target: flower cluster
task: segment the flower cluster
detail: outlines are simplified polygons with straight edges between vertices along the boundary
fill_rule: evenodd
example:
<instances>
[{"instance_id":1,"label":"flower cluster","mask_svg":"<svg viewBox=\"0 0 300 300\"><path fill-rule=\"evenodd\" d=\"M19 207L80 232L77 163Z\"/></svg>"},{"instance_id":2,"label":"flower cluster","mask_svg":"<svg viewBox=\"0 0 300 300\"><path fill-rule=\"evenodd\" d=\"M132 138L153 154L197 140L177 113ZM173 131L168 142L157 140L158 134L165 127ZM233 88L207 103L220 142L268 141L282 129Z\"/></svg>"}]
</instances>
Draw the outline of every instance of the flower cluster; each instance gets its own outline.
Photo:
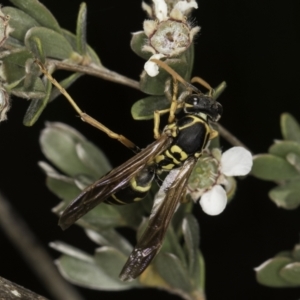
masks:
<instances>
[{"instance_id":1,"label":"flower cluster","mask_svg":"<svg viewBox=\"0 0 300 300\"><path fill-rule=\"evenodd\" d=\"M195 35L199 32L200 28L199 26L193 27L187 20L187 16L193 8L197 9L198 6L195 0L168 1L162 0L153 0L153 6L150 6L143 2L143 8L152 20L145 20L143 25L145 34L148 38L148 43L143 46L143 50L153 54L144 67L149 76L155 77L158 73L158 67L155 63L151 62L151 58L161 59L162 58L177 57L187 50L193 41Z\"/></svg>"},{"instance_id":2,"label":"flower cluster","mask_svg":"<svg viewBox=\"0 0 300 300\"><path fill-rule=\"evenodd\" d=\"M207 158L201 160L199 165L195 168L190 178L188 189L188 193L195 202L200 198L199 202L204 212L210 215L218 215L225 209L227 202L227 196L233 195L235 188L235 182L232 176L242 176L246 175L251 171L252 165L252 156L250 152L242 147L233 147L223 153L222 155L220 149L213 149Z\"/></svg>"}]
</instances>

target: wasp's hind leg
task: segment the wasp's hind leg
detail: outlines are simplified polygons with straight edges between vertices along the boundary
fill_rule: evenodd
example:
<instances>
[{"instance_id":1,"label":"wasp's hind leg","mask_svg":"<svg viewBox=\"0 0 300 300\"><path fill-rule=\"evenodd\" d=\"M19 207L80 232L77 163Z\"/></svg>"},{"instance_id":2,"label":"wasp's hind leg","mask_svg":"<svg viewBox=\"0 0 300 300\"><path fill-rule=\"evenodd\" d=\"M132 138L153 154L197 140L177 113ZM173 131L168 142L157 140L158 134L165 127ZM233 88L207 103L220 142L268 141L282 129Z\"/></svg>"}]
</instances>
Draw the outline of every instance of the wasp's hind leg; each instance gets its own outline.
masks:
<instances>
[{"instance_id":1,"label":"wasp's hind leg","mask_svg":"<svg viewBox=\"0 0 300 300\"><path fill-rule=\"evenodd\" d=\"M69 102L71 105L79 115L82 121L83 121L93 126L107 134L110 138L118 140L120 142L135 153L138 153L141 149L135 145L135 144L125 137L112 131L101 123L81 110L73 99L69 94L52 76L47 70L43 64L40 61L36 60L36 62L40 68L40 69L44 74L51 82L65 97Z\"/></svg>"}]
</instances>

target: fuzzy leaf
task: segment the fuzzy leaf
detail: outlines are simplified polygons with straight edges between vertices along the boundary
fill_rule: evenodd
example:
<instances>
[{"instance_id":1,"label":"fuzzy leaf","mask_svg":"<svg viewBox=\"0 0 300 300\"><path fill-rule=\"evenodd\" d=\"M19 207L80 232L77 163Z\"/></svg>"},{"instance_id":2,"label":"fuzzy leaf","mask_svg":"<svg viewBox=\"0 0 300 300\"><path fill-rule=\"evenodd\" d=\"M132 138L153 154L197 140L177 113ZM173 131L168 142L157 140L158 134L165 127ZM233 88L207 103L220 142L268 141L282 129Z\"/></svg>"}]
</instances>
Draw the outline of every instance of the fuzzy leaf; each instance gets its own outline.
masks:
<instances>
[{"instance_id":1,"label":"fuzzy leaf","mask_svg":"<svg viewBox=\"0 0 300 300\"><path fill-rule=\"evenodd\" d=\"M291 114L287 113L283 113L281 116L280 122L281 124L281 128L282 134L285 140L289 140L298 142L299 144L300 140L300 129L299 124L296 120Z\"/></svg>"},{"instance_id":2,"label":"fuzzy leaf","mask_svg":"<svg viewBox=\"0 0 300 300\"><path fill-rule=\"evenodd\" d=\"M273 188L269 193L269 197L275 202L278 207L281 207L287 209L293 209L297 208L300 204L300 185L298 180L296 181L289 182L283 185Z\"/></svg>"},{"instance_id":3,"label":"fuzzy leaf","mask_svg":"<svg viewBox=\"0 0 300 300\"><path fill-rule=\"evenodd\" d=\"M108 275L93 261L90 262L82 260L67 255L63 255L58 259L56 260L56 264L61 274L65 278L70 282L79 286L97 290L123 290L131 287L128 285L124 285L120 280L118 281Z\"/></svg>"},{"instance_id":4,"label":"fuzzy leaf","mask_svg":"<svg viewBox=\"0 0 300 300\"><path fill-rule=\"evenodd\" d=\"M191 284L189 281L189 276L187 270L183 266L181 262L175 255L168 253L159 253L154 262L155 268L160 276L172 287L183 291L187 293L191 292L193 289Z\"/></svg>"},{"instance_id":5,"label":"fuzzy leaf","mask_svg":"<svg viewBox=\"0 0 300 300\"><path fill-rule=\"evenodd\" d=\"M298 286L300 286L300 262L294 262L287 265L283 268L280 271L280 273L281 277L291 284Z\"/></svg>"},{"instance_id":6,"label":"fuzzy leaf","mask_svg":"<svg viewBox=\"0 0 300 300\"><path fill-rule=\"evenodd\" d=\"M222 82L215 88L214 87L214 91L213 96L212 94L214 100L217 100L225 90L227 87L227 83L224 81Z\"/></svg>"},{"instance_id":7,"label":"fuzzy leaf","mask_svg":"<svg viewBox=\"0 0 300 300\"><path fill-rule=\"evenodd\" d=\"M300 155L300 145L298 142L292 141L277 141L276 143L272 145L269 149L269 153L275 155L275 156L279 156L283 158L286 158L288 154L293 153Z\"/></svg>"},{"instance_id":8,"label":"fuzzy leaf","mask_svg":"<svg viewBox=\"0 0 300 300\"><path fill-rule=\"evenodd\" d=\"M95 255L95 261L98 267L113 280L114 280L119 283L120 286L124 287L124 289L128 289L130 288L139 286L139 281L124 282L119 279L119 274L127 260L127 256L118 251L117 249L110 247L105 246L97 249Z\"/></svg>"},{"instance_id":9,"label":"fuzzy leaf","mask_svg":"<svg viewBox=\"0 0 300 300\"><path fill-rule=\"evenodd\" d=\"M119 250L122 253L127 256L130 254L133 248L131 244L121 235L115 230L115 229L111 228L106 230L96 231L88 229L86 231L87 236L93 241L99 245L102 246L107 246L112 247Z\"/></svg>"},{"instance_id":10,"label":"fuzzy leaf","mask_svg":"<svg viewBox=\"0 0 300 300\"><path fill-rule=\"evenodd\" d=\"M93 170L86 166L80 158L77 153L76 146L81 143L84 144L89 142L78 132L70 127L61 123L48 123L46 128L42 132L40 138L41 149L46 157L58 168L64 173L72 177L81 174L85 174L89 175L93 174Z\"/></svg>"},{"instance_id":11,"label":"fuzzy leaf","mask_svg":"<svg viewBox=\"0 0 300 300\"><path fill-rule=\"evenodd\" d=\"M147 94L152 95L164 95L165 84L166 80L172 76L164 70L162 69L161 68L158 75L154 77L150 77L144 70L142 74L141 73L140 87L141 91L142 91ZM179 58L177 59L168 59L165 61L169 66L186 80L188 80L191 78L187 78L189 75L189 68L185 60Z\"/></svg>"},{"instance_id":12,"label":"fuzzy leaf","mask_svg":"<svg viewBox=\"0 0 300 300\"><path fill-rule=\"evenodd\" d=\"M261 284L270 287L289 287L294 285L290 283L285 280L280 274L282 269L286 266L292 262L292 260L288 258L284 257L275 257L265 262L260 266L255 269L257 281Z\"/></svg>"},{"instance_id":13,"label":"fuzzy leaf","mask_svg":"<svg viewBox=\"0 0 300 300\"><path fill-rule=\"evenodd\" d=\"M31 100L30 104L27 110L23 120L23 124L26 126L31 126L36 122L43 111L47 105L51 92L52 86L51 82L47 80L46 85L46 93L44 97L40 99L35 99Z\"/></svg>"},{"instance_id":14,"label":"fuzzy leaf","mask_svg":"<svg viewBox=\"0 0 300 300\"><path fill-rule=\"evenodd\" d=\"M35 99L41 99L48 96L44 93L46 92L44 83L42 81L38 76L34 81L31 90L29 90L23 86L18 85L10 90L10 91L12 94L21 98L29 99L33 99L32 102Z\"/></svg>"},{"instance_id":15,"label":"fuzzy leaf","mask_svg":"<svg viewBox=\"0 0 300 300\"><path fill-rule=\"evenodd\" d=\"M10 0L14 5L37 21L41 26L46 27L55 31L59 33L61 33L61 29L57 21L52 14L43 4L36 0Z\"/></svg>"},{"instance_id":16,"label":"fuzzy leaf","mask_svg":"<svg viewBox=\"0 0 300 300\"><path fill-rule=\"evenodd\" d=\"M2 71L4 79L8 84L10 84L14 82L18 82L19 80L24 78L25 74L25 65L27 60L32 58L32 55L27 50L23 50L6 56L1 59L2 61L1 71Z\"/></svg>"},{"instance_id":17,"label":"fuzzy leaf","mask_svg":"<svg viewBox=\"0 0 300 300\"><path fill-rule=\"evenodd\" d=\"M293 258L299 262L300 262L300 244L296 244L292 252Z\"/></svg>"},{"instance_id":18,"label":"fuzzy leaf","mask_svg":"<svg viewBox=\"0 0 300 300\"><path fill-rule=\"evenodd\" d=\"M87 48L86 35L86 30L87 14L87 10L86 3L82 2L84 3L81 3L79 12L77 20L76 34L77 40L77 46L76 48L78 52L82 55L85 55L86 53Z\"/></svg>"},{"instance_id":19,"label":"fuzzy leaf","mask_svg":"<svg viewBox=\"0 0 300 300\"><path fill-rule=\"evenodd\" d=\"M133 119L138 120L146 120L153 119L155 110L162 110L168 108L170 105L170 101L164 96L149 96L134 103L131 109L131 112Z\"/></svg>"},{"instance_id":20,"label":"fuzzy leaf","mask_svg":"<svg viewBox=\"0 0 300 300\"><path fill-rule=\"evenodd\" d=\"M199 287L201 282L200 276L205 274L200 274L200 264L198 251L199 245L199 235L200 237L199 227L198 223L194 216L188 213L182 223L182 228L185 244L185 249L187 253L188 267L189 277L195 282L195 286Z\"/></svg>"},{"instance_id":21,"label":"fuzzy leaf","mask_svg":"<svg viewBox=\"0 0 300 300\"><path fill-rule=\"evenodd\" d=\"M148 39L148 38L144 32L145 31L140 31L132 34L132 37L130 42L130 46L134 53L135 53L142 58L146 60L148 60L153 54L149 52L145 51L142 50L143 46L144 46Z\"/></svg>"},{"instance_id":22,"label":"fuzzy leaf","mask_svg":"<svg viewBox=\"0 0 300 300\"><path fill-rule=\"evenodd\" d=\"M77 51L77 40L76 36L72 33L64 29L63 30L63 34L64 36L68 41L71 45L73 49ZM92 62L99 66L102 66L101 62L98 56L94 50L88 45L87 46L87 55L91 58Z\"/></svg>"},{"instance_id":23,"label":"fuzzy leaf","mask_svg":"<svg viewBox=\"0 0 300 300\"><path fill-rule=\"evenodd\" d=\"M161 253L171 253L175 255L181 262L184 267L188 266L187 265L184 253L182 248L178 237L175 233L172 227L173 226L169 226L161 249Z\"/></svg>"},{"instance_id":24,"label":"fuzzy leaf","mask_svg":"<svg viewBox=\"0 0 300 300\"><path fill-rule=\"evenodd\" d=\"M261 154L253 157L253 165L252 169L251 174L261 179L266 180L272 180L276 181L290 179L297 177L299 174L295 168L289 164L286 160L276 156L269 154Z\"/></svg>"},{"instance_id":25,"label":"fuzzy leaf","mask_svg":"<svg viewBox=\"0 0 300 300\"><path fill-rule=\"evenodd\" d=\"M2 9L3 13L4 13L10 16L10 22L9 20L10 26L14 29L10 34L10 36L18 40L23 43L27 31L31 28L40 26L40 25L37 21L27 14L21 10L13 7L5 7Z\"/></svg>"},{"instance_id":26,"label":"fuzzy leaf","mask_svg":"<svg viewBox=\"0 0 300 300\"><path fill-rule=\"evenodd\" d=\"M90 172L91 175L96 178L99 178L104 175L109 171L112 169L111 165L108 161L104 153L92 143L88 141L85 141L80 143L76 144L76 148L79 159L89 168Z\"/></svg>"},{"instance_id":27,"label":"fuzzy leaf","mask_svg":"<svg viewBox=\"0 0 300 300\"><path fill-rule=\"evenodd\" d=\"M43 27L34 27L28 31L25 37L25 44L28 49L33 52L34 57L40 57L40 49L42 48L45 56L62 60L67 59L79 60L80 56L73 51L72 47L66 38L62 35L53 30ZM37 38L40 42L40 46L36 47L37 43L36 44Z\"/></svg>"}]
</instances>

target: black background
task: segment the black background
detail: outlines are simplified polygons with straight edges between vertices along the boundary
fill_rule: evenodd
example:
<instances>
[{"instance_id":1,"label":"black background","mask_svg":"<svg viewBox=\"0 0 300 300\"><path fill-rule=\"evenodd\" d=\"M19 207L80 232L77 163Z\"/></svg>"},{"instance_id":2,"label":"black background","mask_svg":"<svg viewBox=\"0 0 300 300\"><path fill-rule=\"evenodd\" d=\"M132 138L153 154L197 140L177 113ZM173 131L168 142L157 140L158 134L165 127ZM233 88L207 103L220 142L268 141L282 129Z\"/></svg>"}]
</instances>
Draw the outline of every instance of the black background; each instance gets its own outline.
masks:
<instances>
[{"instance_id":1,"label":"black background","mask_svg":"<svg viewBox=\"0 0 300 300\"><path fill-rule=\"evenodd\" d=\"M199 0L199 8L193 15L202 29L196 40L194 75L203 76L213 87L225 79L229 86L220 100L225 110L221 123L238 137L255 153L266 152L273 140L281 138L279 122L280 113L288 111L300 121L300 110L298 90L300 75L299 55L300 51L299 0L274 1L260 0L245 1L235 0ZM255 280L254 268L280 251L292 248L299 240L299 210L288 211L278 208L268 199L267 192L274 185L251 178L240 182L235 199L219 217L206 216L197 206L195 212L201 227L201 246L207 266L206 291L207 299L300 299L300 289L273 289L261 286ZM80 121L62 96L49 106L34 127L29 128L22 126L22 120L28 104L25 100L13 97L13 106L8 116L9 120L0 125L0 189L11 202L15 209L20 213L54 258L58 257L58 253L48 248L48 242L56 240L63 240L92 253L94 246L85 236L81 229L74 226L64 233L57 227L57 217L49 211L59 200L48 191L44 184L45 176L38 168L37 162L44 159L38 145L38 136L46 121L59 121L71 124L104 150L115 167L132 155L121 145ZM141 2L120 0L100 1L86 0L88 7L88 42L96 50L105 66L127 76L137 80L145 62L130 51L130 33L141 30L145 14L141 9ZM115 131L120 132L143 147L152 141L152 122L136 122L131 119L130 108L134 101L142 97L141 92L96 78L85 76L80 79L69 91L83 109ZM0 275L45 296L51 297L21 258L17 250L6 237L4 233L0 232ZM74 32L80 0L43 0L44 4L53 12L61 26ZM135 290L123 292L98 292L80 289L87 299L121 299L126 296L135 299L142 297L163 297L167 299L177 299L172 295L151 289L147 290ZM230 146L224 143L224 150ZM3 6L9 1L2 1Z\"/></svg>"}]
</instances>

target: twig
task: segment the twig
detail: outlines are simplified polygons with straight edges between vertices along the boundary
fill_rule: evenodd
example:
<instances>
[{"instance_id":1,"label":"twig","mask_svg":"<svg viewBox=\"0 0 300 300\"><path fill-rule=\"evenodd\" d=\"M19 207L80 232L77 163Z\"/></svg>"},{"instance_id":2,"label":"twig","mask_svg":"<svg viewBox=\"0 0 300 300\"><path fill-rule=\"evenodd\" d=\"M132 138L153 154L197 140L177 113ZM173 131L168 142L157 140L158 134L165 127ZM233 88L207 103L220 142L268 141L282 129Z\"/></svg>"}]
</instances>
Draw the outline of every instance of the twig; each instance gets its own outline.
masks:
<instances>
[{"instance_id":1,"label":"twig","mask_svg":"<svg viewBox=\"0 0 300 300\"><path fill-rule=\"evenodd\" d=\"M48 299L35 293L4 278L0 277L0 299L11 300L21 299L24 300L46 300Z\"/></svg>"},{"instance_id":2,"label":"twig","mask_svg":"<svg viewBox=\"0 0 300 300\"><path fill-rule=\"evenodd\" d=\"M75 300L83 300L83 299L74 288L67 283L61 276L54 266L52 259L44 249L25 223L16 212L14 212L11 206L0 192L0 226L20 252L29 265L37 275L37 276L55 299L62 300L70 299ZM1 299L7 299L5 298L0 298Z\"/></svg>"},{"instance_id":3,"label":"twig","mask_svg":"<svg viewBox=\"0 0 300 300\"><path fill-rule=\"evenodd\" d=\"M91 64L87 66L81 65L72 64L56 60L54 60L48 59L50 60L46 60L51 64L54 65L56 69L66 70L75 72L79 72L90 75L102 78L103 79L114 82L131 87L135 89L140 89L139 84L139 82L117 73L110 70L104 67L100 67L95 64Z\"/></svg>"}]
</instances>

